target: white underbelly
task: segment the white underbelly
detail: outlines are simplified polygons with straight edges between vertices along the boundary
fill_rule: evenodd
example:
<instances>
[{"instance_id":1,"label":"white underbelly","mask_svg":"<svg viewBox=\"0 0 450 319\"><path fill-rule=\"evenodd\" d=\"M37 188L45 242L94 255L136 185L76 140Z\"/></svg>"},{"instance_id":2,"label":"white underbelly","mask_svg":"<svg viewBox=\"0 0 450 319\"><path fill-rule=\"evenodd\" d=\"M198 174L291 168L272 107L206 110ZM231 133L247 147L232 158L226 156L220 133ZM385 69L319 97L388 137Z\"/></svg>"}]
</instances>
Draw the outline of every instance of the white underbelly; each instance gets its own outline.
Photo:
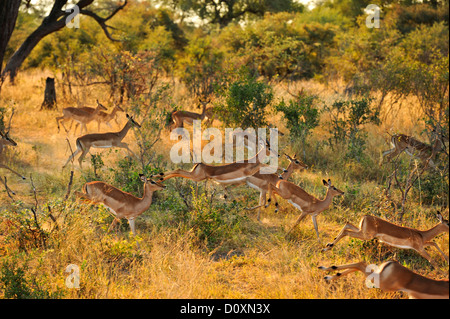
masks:
<instances>
[{"instance_id":1,"label":"white underbelly","mask_svg":"<svg viewBox=\"0 0 450 319\"><path fill-rule=\"evenodd\" d=\"M406 243L403 243L397 239L397 238L381 234L376 236L374 236L378 238L380 242L384 243L397 248L406 249L413 249L411 246Z\"/></svg>"},{"instance_id":2,"label":"white underbelly","mask_svg":"<svg viewBox=\"0 0 450 319\"><path fill-rule=\"evenodd\" d=\"M302 206L300 206L292 201L293 200L288 200L289 203L302 212L304 210L300 207Z\"/></svg>"},{"instance_id":3,"label":"white underbelly","mask_svg":"<svg viewBox=\"0 0 450 319\"><path fill-rule=\"evenodd\" d=\"M234 179L224 180L213 180L216 182L220 184L225 184L238 182L242 181L247 177L245 176L237 178Z\"/></svg>"},{"instance_id":4,"label":"white underbelly","mask_svg":"<svg viewBox=\"0 0 450 319\"><path fill-rule=\"evenodd\" d=\"M247 184L248 186L257 190L259 190L261 189L257 186L247 181Z\"/></svg>"},{"instance_id":5,"label":"white underbelly","mask_svg":"<svg viewBox=\"0 0 450 319\"><path fill-rule=\"evenodd\" d=\"M117 216L117 213L110 207L104 204L103 205L115 216Z\"/></svg>"}]
</instances>

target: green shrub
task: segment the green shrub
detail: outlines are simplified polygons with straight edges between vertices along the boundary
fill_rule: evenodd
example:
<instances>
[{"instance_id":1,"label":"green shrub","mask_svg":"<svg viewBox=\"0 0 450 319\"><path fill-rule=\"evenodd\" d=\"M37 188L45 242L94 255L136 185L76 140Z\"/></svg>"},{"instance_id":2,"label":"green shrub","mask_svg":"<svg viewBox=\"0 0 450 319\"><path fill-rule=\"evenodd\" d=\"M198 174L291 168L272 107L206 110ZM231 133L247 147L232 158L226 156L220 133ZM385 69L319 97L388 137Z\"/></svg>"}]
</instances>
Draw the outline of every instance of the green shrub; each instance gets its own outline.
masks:
<instances>
[{"instance_id":1,"label":"green shrub","mask_svg":"<svg viewBox=\"0 0 450 319\"><path fill-rule=\"evenodd\" d=\"M237 80L231 84L227 91L223 93L225 99L225 103L220 103L217 107L217 113L219 118L226 127L240 127L245 129L250 127L256 129L267 125L266 116L266 109L272 102L274 95L271 86L261 81L250 75L247 75L242 79Z\"/></svg>"}]
</instances>

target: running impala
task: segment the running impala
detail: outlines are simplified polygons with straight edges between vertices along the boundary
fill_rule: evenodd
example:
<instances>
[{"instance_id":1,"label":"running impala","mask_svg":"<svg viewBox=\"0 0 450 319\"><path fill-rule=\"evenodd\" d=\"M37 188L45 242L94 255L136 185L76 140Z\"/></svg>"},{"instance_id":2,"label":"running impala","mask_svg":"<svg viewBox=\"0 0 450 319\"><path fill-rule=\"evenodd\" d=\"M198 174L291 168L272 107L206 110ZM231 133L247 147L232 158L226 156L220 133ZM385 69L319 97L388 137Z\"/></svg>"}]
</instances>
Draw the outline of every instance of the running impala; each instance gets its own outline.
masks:
<instances>
[{"instance_id":1,"label":"running impala","mask_svg":"<svg viewBox=\"0 0 450 319\"><path fill-rule=\"evenodd\" d=\"M139 216L149 208L152 202L152 196L154 191L165 189L165 186L150 179L148 179L142 174L139 175L144 185L144 190L143 197L139 198L129 193L123 191L115 187L104 182L98 181L90 182L83 185L82 192L76 192L77 196L88 200L98 204L103 204L114 215L114 219L110 226L108 232L112 229L120 219L125 218L128 222L133 235L135 235L135 218Z\"/></svg>"},{"instance_id":2,"label":"running impala","mask_svg":"<svg viewBox=\"0 0 450 319\"><path fill-rule=\"evenodd\" d=\"M449 221L444 219L442 215L438 211L437 216L439 223L430 229L422 231L407 227L399 226L375 216L366 215L362 217L358 227L347 222L332 243L328 243L323 251L330 250L338 242L346 236L363 240L369 240L377 238L382 242L395 247L405 249L412 249L416 251L430 262L433 266L437 267L437 265L432 259L430 255L426 252L425 247L431 246L436 248L448 262L450 260L432 239L442 233L449 233Z\"/></svg>"},{"instance_id":3,"label":"running impala","mask_svg":"<svg viewBox=\"0 0 450 319\"><path fill-rule=\"evenodd\" d=\"M333 186L330 179L327 181L323 180L323 184L327 187L327 192L325 198L321 200L309 194L300 187L291 182L283 180L279 180L276 185L269 184L269 199L266 208L270 205L273 193L280 196L286 200L301 212L301 213L297 220L291 229L287 232L286 237L306 216L311 215L317 238L320 242L317 220L317 216L331 205L334 197L344 195L344 192ZM275 202L276 212L278 209L278 202Z\"/></svg>"},{"instance_id":4,"label":"running impala","mask_svg":"<svg viewBox=\"0 0 450 319\"><path fill-rule=\"evenodd\" d=\"M373 279L376 283L375 287L387 292L403 291L407 293L411 299L449 299L449 283L448 279L442 280L437 280L425 277L414 272L394 261L389 261L375 267L375 271L364 262L360 262L356 263L338 266L333 266L329 267L319 266L319 269L326 271L344 271L330 276L325 276L325 280L329 282L335 280L339 279L348 274L358 271L362 272L366 276L366 280Z\"/></svg>"},{"instance_id":5,"label":"running impala","mask_svg":"<svg viewBox=\"0 0 450 319\"><path fill-rule=\"evenodd\" d=\"M77 155L82 152L78 160L81 169L82 166L82 161L86 155L89 151L91 147L96 148L109 148L113 147L124 148L132 155L135 156L129 147L127 143L122 142L131 127L136 126L140 129L140 125L134 121L132 117L127 114L126 116L128 121L125 125L121 131L117 132L99 133L87 134L76 139L76 144L77 148L75 152L69 157L63 168Z\"/></svg>"}]
</instances>

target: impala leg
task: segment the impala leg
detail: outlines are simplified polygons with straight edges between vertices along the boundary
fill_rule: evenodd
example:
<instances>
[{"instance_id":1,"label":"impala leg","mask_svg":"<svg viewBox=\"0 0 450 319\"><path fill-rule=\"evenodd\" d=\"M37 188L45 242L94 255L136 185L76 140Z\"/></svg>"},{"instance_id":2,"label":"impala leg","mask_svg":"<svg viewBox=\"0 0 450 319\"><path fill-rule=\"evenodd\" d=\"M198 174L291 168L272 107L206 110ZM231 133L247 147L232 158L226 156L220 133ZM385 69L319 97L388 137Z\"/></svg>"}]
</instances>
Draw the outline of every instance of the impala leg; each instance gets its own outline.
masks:
<instances>
[{"instance_id":1,"label":"impala leg","mask_svg":"<svg viewBox=\"0 0 450 319\"><path fill-rule=\"evenodd\" d=\"M119 221L119 219L118 218L114 216L114 218L112 222L109 227L107 232L110 232L116 225Z\"/></svg>"},{"instance_id":2,"label":"impala leg","mask_svg":"<svg viewBox=\"0 0 450 319\"><path fill-rule=\"evenodd\" d=\"M128 222L130 226L131 232L132 232L133 236L136 236L135 225L135 220L133 217L132 219L128 219ZM136 241L137 248L140 249L140 247L139 242Z\"/></svg>"},{"instance_id":3,"label":"impala leg","mask_svg":"<svg viewBox=\"0 0 450 319\"><path fill-rule=\"evenodd\" d=\"M445 254L435 242L426 242L425 244L424 242L424 247L431 246L435 247L443 256L445 260L446 260L448 264L449 262L449 257L446 255Z\"/></svg>"},{"instance_id":4,"label":"impala leg","mask_svg":"<svg viewBox=\"0 0 450 319\"><path fill-rule=\"evenodd\" d=\"M128 219L128 221L131 231L134 236L136 236L135 227L135 220L133 217L132 219Z\"/></svg>"},{"instance_id":5,"label":"impala leg","mask_svg":"<svg viewBox=\"0 0 450 319\"><path fill-rule=\"evenodd\" d=\"M64 124L64 122L68 120L69 119L67 119L63 116L59 117L56 118L58 129L58 133L60 130L60 125L59 127L60 122L66 132L67 134L68 132L68 131Z\"/></svg>"},{"instance_id":6,"label":"impala leg","mask_svg":"<svg viewBox=\"0 0 450 319\"><path fill-rule=\"evenodd\" d=\"M317 238L319 242L320 244L321 242L319 235L317 220L317 216L316 215L312 215L312 219L316 234Z\"/></svg>"},{"instance_id":7,"label":"impala leg","mask_svg":"<svg viewBox=\"0 0 450 319\"><path fill-rule=\"evenodd\" d=\"M391 149L383 152L382 155L381 164L386 159L387 162L390 162L392 159L393 158L402 152L404 150L399 150L399 149L395 147Z\"/></svg>"},{"instance_id":8,"label":"impala leg","mask_svg":"<svg viewBox=\"0 0 450 319\"><path fill-rule=\"evenodd\" d=\"M419 254L430 262L434 268L438 269L438 265L437 264L426 251L423 246L420 250L417 250L417 251Z\"/></svg>"},{"instance_id":9,"label":"impala leg","mask_svg":"<svg viewBox=\"0 0 450 319\"><path fill-rule=\"evenodd\" d=\"M355 263L338 266L333 266L329 267L319 266L318 268L325 271L329 271L344 270L342 273L338 273L334 275L330 276L325 276L324 279L328 281L330 281L338 279L344 276L354 272L359 271L363 272L366 276L370 274L371 273L366 271L368 265L364 262L358 262L360 263Z\"/></svg>"},{"instance_id":10,"label":"impala leg","mask_svg":"<svg viewBox=\"0 0 450 319\"><path fill-rule=\"evenodd\" d=\"M190 179L197 182L202 181L206 179L205 175L200 173L195 170L190 172L184 170L178 169L163 175L165 176L160 178L160 182L161 182L174 177L181 177L185 178Z\"/></svg>"},{"instance_id":11,"label":"impala leg","mask_svg":"<svg viewBox=\"0 0 450 319\"><path fill-rule=\"evenodd\" d=\"M339 241L343 238L347 236L360 239L363 240L367 240L371 239L371 236L368 236L364 233L357 227L349 223L346 223L340 232L337 236L332 243L328 243L324 249L322 249L322 252L329 250Z\"/></svg>"},{"instance_id":12,"label":"impala leg","mask_svg":"<svg viewBox=\"0 0 450 319\"><path fill-rule=\"evenodd\" d=\"M5 165L0 163L0 168L4 168L9 170L13 173L20 177L24 180L26 179L25 177L16 171Z\"/></svg>"},{"instance_id":13,"label":"impala leg","mask_svg":"<svg viewBox=\"0 0 450 319\"><path fill-rule=\"evenodd\" d=\"M268 202L266 206L265 204L265 208L266 208L271 204L272 198L272 194L275 200L275 212L278 212L278 207L279 205L276 199L275 195L277 195L279 190L277 187L272 184L269 183L268 188L269 199L266 201Z\"/></svg>"},{"instance_id":14,"label":"impala leg","mask_svg":"<svg viewBox=\"0 0 450 319\"><path fill-rule=\"evenodd\" d=\"M293 231L296 226L305 218L308 214L304 212L302 212L300 216L299 216L297 220L290 230L286 233L285 237L287 237L288 234Z\"/></svg>"},{"instance_id":15,"label":"impala leg","mask_svg":"<svg viewBox=\"0 0 450 319\"><path fill-rule=\"evenodd\" d=\"M127 143L121 142L116 145L114 145L115 147L122 148L126 149L129 153L129 155L136 159L137 159L137 157L134 152L132 152Z\"/></svg>"},{"instance_id":16,"label":"impala leg","mask_svg":"<svg viewBox=\"0 0 450 319\"><path fill-rule=\"evenodd\" d=\"M65 168L70 161L82 150L78 148L77 148L75 152L70 156L69 157L65 164L64 164L63 168Z\"/></svg>"},{"instance_id":17,"label":"impala leg","mask_svg":"<svg viewBox=\"0 0 450 319\"><path fill-rule=\"evenodd\" d=\"M81 169L82 167L82 162L84 158L87 154L89 151L89 149L84 149L78 160L80 167Z\"/></svg>"},{"instance_id":18,"label":"impala leg","mask_svg":"<svg viewBox=\"0 0 450 319\"><path fill-rule=\"evenodd\" d=\"M261 191L260 194L260 198L259 205L260 203L258 210L257 220L260 221L261 210L264 205L265 207L266 201L266 193L265 191Z\"/></svg>"}]
</instances>

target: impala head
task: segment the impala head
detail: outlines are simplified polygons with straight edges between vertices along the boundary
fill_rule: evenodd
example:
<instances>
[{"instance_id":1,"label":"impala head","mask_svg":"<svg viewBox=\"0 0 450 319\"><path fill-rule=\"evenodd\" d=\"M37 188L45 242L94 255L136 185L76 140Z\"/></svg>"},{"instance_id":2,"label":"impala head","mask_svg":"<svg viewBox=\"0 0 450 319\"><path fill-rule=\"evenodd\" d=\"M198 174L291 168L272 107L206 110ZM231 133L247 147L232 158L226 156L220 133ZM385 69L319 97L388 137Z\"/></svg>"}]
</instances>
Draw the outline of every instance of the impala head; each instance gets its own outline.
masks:
<instances>
[{"instance_id":1,"label":"impala head","mask_svg":"<svg viewBox=\"0 0 450 319\"><path fill-rule=\"evenodd\" d=\"M138 127L139 128L141 128L141 124L140 126L136 121L134 121L133 117L128 114L126 114L126 116L129 122Z\"/></svg>"},{"instance_id":2,"label":"impala head","mask_svg":"<svg viewBox=\"0 0 450 319\"><path fill-rule=\"evenodd\" d=\"M290 161L293 166L294 169L307 169L308 167L308 165L307 165L300 160L296 158L296 153L293 158L286 154L284 154L286 158ZM285 172L287 172L286 168L284 171Z\"/></svg>"},{"instance_id":3,"label":"impala head","mask_svg":"<svg viewBox=\"0 0 450 319\"><path fill-rule=\"evenodd\" d=\"M125 110L118 104L114 104L114 109L116 109L118 111L125 112Z\"/></svg>"},{"instance_id":4,"label":"impala head","mask_svg":"<svg viewBox=\"0 0 450 319\"><path fill-rule=\"evenodd\" d=\"M332 184L330 179L327 181L323 179L323 184L328 188L328 192L330 192L330 195L335 196L339 196L344 195L344 192L338 189L334 186Z\"/></svg>"},{"instance_id":5,"label":"impala head","mask_svg":"<svg viewBox=\"0 0 450 319\"><path fill-rule=\"evenodd\" d=\"M198 103L197 108L201 108L201 105L203 108L207 107L205 106L211 102L211 100L210 99L206 100L199 99L199 105Z\"/></svg>"},{"instance_id":6,"label":"impala head","mask_svg":"<svg viewBox=\"0 0 450 319\"><path fill-rule=\"evenodd\" d=\"M0 131L1 141L2 141L4 145L15 146L17 146L17 143L9 137L9 132L4 133Z\"/></svg>"},{"instance_id":7,"label":"impala head","mask_svg":"<svg viewBox=\"0 0 450 319\"><path fill-rule=\"evenodd\" d=\"M108 109L97 100L99 99L96 100L97 104L97 108L104 110L106 110Z\"/></svg>"},{"instance_id":8,"label":"impala head","mask_svg":"<svg viewBox=\"0 0 450 319\"><path fill-rule=\"evenodd\" d=\"M437 217L439 220L442 226L446 227L446 232L449 232L449 220L444 219L444 218L439 211L437 213Z\"/></svg>"},{"instance_id":9,"label":"impala head","mask_svg":"<svg viewBox=\"0 0 450 319\"><path fill-rule=\"evenodd\" d=\"M150 179L147 179L145 175L143 174L139 174L141 181L145 183L149 189L149 190L154 191L161 190L165 188L166 186L158 182L156 182Z\"/></svg>"}]
</instances>

